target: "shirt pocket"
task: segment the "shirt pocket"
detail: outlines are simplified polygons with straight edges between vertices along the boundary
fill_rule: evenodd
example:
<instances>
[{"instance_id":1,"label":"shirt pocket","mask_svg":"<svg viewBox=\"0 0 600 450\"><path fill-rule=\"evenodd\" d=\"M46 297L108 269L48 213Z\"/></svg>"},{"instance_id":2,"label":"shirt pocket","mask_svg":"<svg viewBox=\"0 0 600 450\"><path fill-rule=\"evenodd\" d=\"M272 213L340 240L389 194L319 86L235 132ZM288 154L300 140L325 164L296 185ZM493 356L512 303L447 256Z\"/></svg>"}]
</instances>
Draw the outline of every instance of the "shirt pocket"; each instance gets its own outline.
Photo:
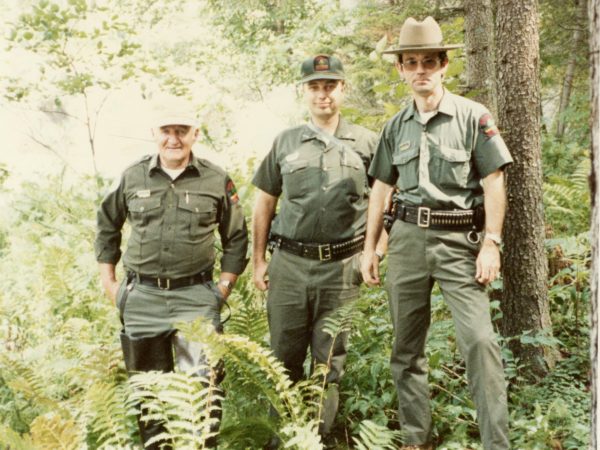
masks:
<instances>
[{"instance_id":1,"label":"shirt pocket","mask_svg":"<svg viewBox=\"0 0 600 450\"><path fill-rule=\"evenodd\" d=\"M351 195L354 199L358 199L365 195L368 187L368 180L364 163L362 159L355 150L344 149L341 155L340 163L341 171L341 179L346 184L345 195Z\"/></svg>"},{"instance_id":2,"label":"shirt pocket","mask_svg":"<svg viewBox=\"0 0 600 450\"><path fill-rule=\"evenodd\" d=\"M208 195L201 193L189 191L178 192L178 208L183 216L182 221L188 224L191 236L199 236L204 235L212 231L216 225L217 213L217 199Z\"/></svg>"},{"instance_id":3,"label":"shirt pocket","mask_svg":"<svg viewBox=\"0 0 600 450\"><path fill-rule=\"evenodd\" d=\"M419 166L419 148L414 147L394 154L392 160L393 165L398 169L398 179L397 184L401 191L407 191L416 188L419 180L418 176Z\"/></svg>"},{"instance_id":4,"label":"shirt pocket","mask_svg":"<svg viewBox=\"0 0 600 450\"><path fill-rule=\"evenodd\" d=\"M285 161L281 167L282 182L284 191L287 193L287 197L291 199L294 198L303 197L310 187L311 181L307 169L309 165L307 160L297 160L295 161Z\"/></svg>"},{"instance_id":5,"label":"shirt pocket","mask_svg":"<svg viewBox=\"0 0 600 450\"><path fill-rule=\"evenodd\" d=\"M156 195L145 198L136 197L131 199L127 205L129 212L132 225L143 227L151 226L161 215L161 198L159 195Z\"/></svg>"},{"instance_id":6,"label":"shirt pocket","mask_svg":"<svg viewBox=\"0 0 600 450\"><path fill-rule=\"evenodd\" d=\"M432 154L431 169L430 178L432 182L442 187L455 188L466 188L470 166L470 153L463 149L456 149L441 144Z\"/></svg>"}]
</instances>

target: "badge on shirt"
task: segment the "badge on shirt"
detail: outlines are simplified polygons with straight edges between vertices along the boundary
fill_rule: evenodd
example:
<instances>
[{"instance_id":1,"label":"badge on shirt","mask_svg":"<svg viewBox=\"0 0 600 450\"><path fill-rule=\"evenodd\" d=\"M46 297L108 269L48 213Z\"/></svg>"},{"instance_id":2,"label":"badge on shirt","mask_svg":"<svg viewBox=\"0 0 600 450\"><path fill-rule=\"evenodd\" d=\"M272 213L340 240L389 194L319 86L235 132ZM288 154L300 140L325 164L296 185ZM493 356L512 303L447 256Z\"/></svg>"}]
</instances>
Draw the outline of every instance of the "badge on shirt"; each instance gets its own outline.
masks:
<instances>
[{"instance_id":1,"label":"badge on shirt","mask_svg":"<svg viewBox=\"0 0 600 450\"><path fill-rule=\"evenodd\" d=\"M229 199L231 203L236 204L238 203L239 199L239 197L237 193L237 190L232 180L228 180L226 187L226 192Z\"/></svg>"},{"instance_id":2,"label":"badge on shirt","mask_svg":"<svg viewBox=\"0 0 600 450\"><path fill-rule=\"evenodd\" d=\"M410 147L410 141L408 141L401 143L399 146L399 151L404 151L409 149Z\"/></svg>"},{"instance_id":3,"label":"badge on shirt","mask_svg":"<svg viewBox=\"0 0 600 450\"><path fill-rule=\"evenodd\" d=\"M499 131L492 117L489 113L485 113L479 120L479 126L482 133L486 136L486 140L491 138L499 133Z\"/></svg>"},{"instance_id":4,"label":"badge on shirt","mask_svg":"<svg viewBox=\"0 0 600 450\"><path fill-rule=\"evenodd\" d=\"M139 198L149 198L151 194L151 191L149 190L140 190L136 192L136 196Z\"/></svg>"},{"instance_id":5,"label":"badge on shirt","mask_svg":"<svg viewBox=\"0 0 600 450\"><path fill-rule=\"evenodd\" d=\"M290 154L285 157L285 161L290 162L294 161L294 160L298 159L299 155L299 151L298 153L297 151Z\"/></svg>"}]
</instances>

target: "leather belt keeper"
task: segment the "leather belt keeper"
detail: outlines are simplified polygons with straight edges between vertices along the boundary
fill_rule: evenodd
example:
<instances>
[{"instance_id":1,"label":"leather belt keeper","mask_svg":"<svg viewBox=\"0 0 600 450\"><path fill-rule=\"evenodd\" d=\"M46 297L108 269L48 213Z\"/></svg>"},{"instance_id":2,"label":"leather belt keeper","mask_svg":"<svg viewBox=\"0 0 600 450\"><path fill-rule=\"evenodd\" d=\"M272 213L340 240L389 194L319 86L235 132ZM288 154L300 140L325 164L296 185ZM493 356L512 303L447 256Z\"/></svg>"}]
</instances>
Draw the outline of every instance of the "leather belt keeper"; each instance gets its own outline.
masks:
<instances>
[{"instance_id":1,"label":"leather belt keeper","mask_svg":"<svg viewBox=\"0 0 600 450\"><path fill-rule=\"evenodd\" d=\"M212 280L212 269L210 269L190 276L172 279L168 278L153 277L135 273L128 274L131 278L136 280L141 284L154 287L165 290L171 290L194 285L206 283Z\"/></svg>"},{"instance_id":2,"label":"leather belt keeper","mask_svg":"<svg viewBox=\"0 0 600 450\"><path fill-rule=\"evenodd\" d=\"M409 223L415 224L420 227L425 228L455 230L474 230L479 231L483 228L484 222L483 218L484 211L482 206L475 209L463 210L434 210L424 206L416 207L405 205L397 204L396 219Z\"/></svg>"},{"instance_id":3,"label":"leather belt keeper","mask_svg":"<svg viewBox=\"0 0 600 450\"><path fill-rule=\"evenodd\" d=\"M340 242L323 244L313 243L304 243L299 241L295 241L278 235L272 235L270 239L270 249L278 248L282 250L305 258L323 261L327 261L340 260L353 255L362 250L364 243L364 235L356 236L348 240Z\"/></svg>"}]
</instances>

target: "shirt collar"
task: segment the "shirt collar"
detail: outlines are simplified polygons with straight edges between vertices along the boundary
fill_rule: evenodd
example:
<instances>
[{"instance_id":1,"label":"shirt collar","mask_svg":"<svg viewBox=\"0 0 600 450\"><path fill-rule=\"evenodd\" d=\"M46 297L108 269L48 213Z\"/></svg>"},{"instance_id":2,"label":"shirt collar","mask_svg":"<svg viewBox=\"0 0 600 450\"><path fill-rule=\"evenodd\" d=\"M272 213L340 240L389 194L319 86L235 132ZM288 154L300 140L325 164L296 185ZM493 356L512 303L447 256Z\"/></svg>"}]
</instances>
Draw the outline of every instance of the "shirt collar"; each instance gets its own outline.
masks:
<instances>
[{"instance_id":1,"label":"shirt collar","mask_svg":"<svg viewBox=\"0 0 600 450\"><path fill-rule=\"evenodd\" d=\"M444 93L438 107L438 112L450 116L455 116L457 111L456 104L454 100L454 95L448 91L444 87ZM407 111L404 117L404 121L407 121L413 118L417 110L414 100L413 100L408 107Z\"/></svg>"},{"instance_id":2,"label":"shirt collar","mask_svg":"<svg viewBox=\"0 0 600 450\"><path fill-rule=\"evenodd\" d=\"M184 171L192 170L196 170L199 175L200 173L201 164L192 152L191 154L191 158L186 167ZM151 157L148 172L151 174L156 171L161 169L159 156L158 152Z\"/></svg>"},{"instance_id":3,"label":"shirt collar","mask_svg":"<svg viewBox=\"0 0 600 450\"><path fill-rule=\"evenodd\" d=\"M355 140L350 124L342 117L340 116L339 122L334 135L336 138L346 140ZM303 127L301 139L303 143L309 140L314 139L318 136L319 133L311 127L307 125Z\"/></svg>"}]
</instances>

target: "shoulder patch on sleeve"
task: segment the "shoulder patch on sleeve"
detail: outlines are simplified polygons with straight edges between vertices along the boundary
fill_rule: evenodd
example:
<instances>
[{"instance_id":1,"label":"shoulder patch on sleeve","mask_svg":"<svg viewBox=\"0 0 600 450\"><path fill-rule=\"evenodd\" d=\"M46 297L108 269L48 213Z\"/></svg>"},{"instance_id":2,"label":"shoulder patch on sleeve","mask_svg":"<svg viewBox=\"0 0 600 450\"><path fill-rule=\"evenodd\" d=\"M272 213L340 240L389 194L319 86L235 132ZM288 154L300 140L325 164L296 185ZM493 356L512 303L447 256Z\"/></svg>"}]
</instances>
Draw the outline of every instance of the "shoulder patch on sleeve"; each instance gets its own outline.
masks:
<instances>
[{"instance_id":1,"label":"shoulder patch on sleeve","mask_svg":"<svg viewBox=\"0 0 600 450\"><path fill-rule=\"evenodd\" d=\"M479 128L481 133L488 139L500 133L490 113L484 113L479 120Z\"/></svg>"},{"instance_id":2,"label":"shoulder patch on sleeve","mask_svg":"<svg viewBox=\"0 0 600 450\"><path fill-rule=\"evenodd\" d=\"M236 204L239 202L239 197L237 193L237 190L232 180L230 178L227 182L226 187L226 192L229 199L231 203Z\"/></svg>"}]
</instances>

